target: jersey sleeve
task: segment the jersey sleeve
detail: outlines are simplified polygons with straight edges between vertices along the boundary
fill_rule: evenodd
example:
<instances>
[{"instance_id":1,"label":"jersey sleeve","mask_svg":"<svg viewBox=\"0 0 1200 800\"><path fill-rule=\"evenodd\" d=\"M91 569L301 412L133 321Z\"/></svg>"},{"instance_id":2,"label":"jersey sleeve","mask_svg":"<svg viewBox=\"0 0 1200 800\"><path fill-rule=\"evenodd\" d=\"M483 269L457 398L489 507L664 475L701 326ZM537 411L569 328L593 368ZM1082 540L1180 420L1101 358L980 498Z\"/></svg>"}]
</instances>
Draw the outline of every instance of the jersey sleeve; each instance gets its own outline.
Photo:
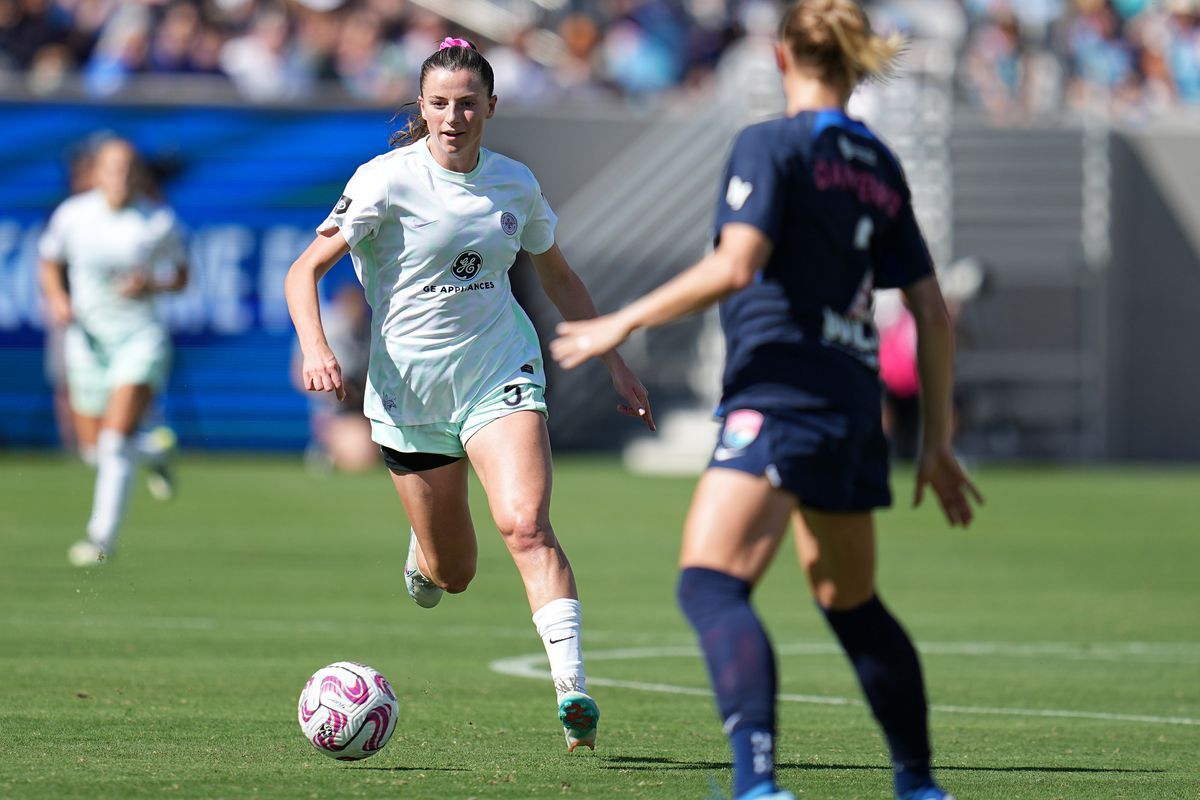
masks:
<instances>
[{"instance_id":1,"label":"jersey sleeve","mask_svg":"<svg viewBox=\"0 0 1200 800\"><path fill-rule=\"evenodd\" d=\"M45 229L38 240L38 254L41 259L61 264L66 261L66 232L68 228L67 211L61 204L53 213Z\"/></svg>"},{"instance_id":2,"label":"jersey sleeve","mask_svg":"<svg viewBox=\"0 0 1200 800\"><path fill-rule=\"evenodd\" d=\"M536 255L546 252L554 245L557 217L541 190L540 186L534 178L533 183L533 202L523 230L521 234L521 243L522 249L531 254Z\"/></svg>"},{"instance_id":3,"label":"jersey sleeve","mask_svg":"<svg viewBox=\"0 0 1200 800\"><path fill-rule=\"evenodd\" d=\"M782 215L782 205L778 200L778 191L784 182L780 166L775 157L776 148L765 142L762 130L752 127L743 130L735 140L726 167L715 219L715 229L718 239L723 226L730 223L748 223L761 231L774 242L778 240Z\"/></svg>"},{"instance_id":4,"label":"jersey sleeve","mask_svg":"<svg viewBox=\"0 0 1200 800\"><path fill-rule=\"evenodd\" d=\"M904 288L933 273L934 268L931 255L914 213L910 198L906 194L904 202L879 244L875 282L876 287L883 289L892 288Z\"/></svg>"},{"instance_id":5,"label":"jersey sleeve","mask_svg":"<svg viewBox=\"0 0 1200 800\"><path fill-rule=\"evenodd\" d=\"M339 229L351 249L364 240L373 237L378 230L388 205L388 191L383 175L370 164L365 164L358 169L347 184L344 192L330 213L317 229L318 233Z\"/></svg>"}]
</instances>

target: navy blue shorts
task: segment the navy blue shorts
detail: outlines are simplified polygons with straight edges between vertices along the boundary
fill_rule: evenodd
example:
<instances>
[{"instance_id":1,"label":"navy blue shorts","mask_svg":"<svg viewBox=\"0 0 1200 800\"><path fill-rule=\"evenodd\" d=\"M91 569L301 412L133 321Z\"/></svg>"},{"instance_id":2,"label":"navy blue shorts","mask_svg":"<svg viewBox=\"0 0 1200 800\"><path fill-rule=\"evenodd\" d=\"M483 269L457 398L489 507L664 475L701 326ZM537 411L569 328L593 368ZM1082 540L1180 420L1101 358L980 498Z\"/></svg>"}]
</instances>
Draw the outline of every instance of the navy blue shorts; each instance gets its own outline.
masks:
<instances>
[{"instance_id":1,"label":"navy blue shorts","mask_svg":"<svg viewBox=\"0 0 1200 800\"><path fill-rule=\"evenodd\" d=\"M737 409L728 414L708 468L726 468L767 477L774 486L795 494L802 505L821 511L858 512L890 506L892 501L888 480L888 446L878 414L868 420L829 410L787 411L759 411L751 409Z\"/></svg>"}]
</instances>

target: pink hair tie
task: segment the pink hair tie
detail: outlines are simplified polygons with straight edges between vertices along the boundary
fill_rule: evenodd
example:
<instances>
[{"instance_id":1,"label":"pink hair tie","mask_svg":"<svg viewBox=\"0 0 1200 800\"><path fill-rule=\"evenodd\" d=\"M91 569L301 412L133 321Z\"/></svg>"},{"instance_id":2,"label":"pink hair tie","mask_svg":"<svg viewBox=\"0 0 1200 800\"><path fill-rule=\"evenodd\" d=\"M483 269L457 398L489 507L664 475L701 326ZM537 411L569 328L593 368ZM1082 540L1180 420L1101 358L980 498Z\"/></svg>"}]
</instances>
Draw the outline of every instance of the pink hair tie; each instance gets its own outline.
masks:
<instances>
[{"instance_id":1,"label":"pink hair tie","mask_svg":"<svg viewBox=\"0 0 1200 800\"><path fill-rule=\"evenodd\" d=\"M438 50L442 50L453 47L462 47L470 49L474 49L470 42L466 40L452 37L446 37L440 44Z\"/></svg>"}]
</instances>

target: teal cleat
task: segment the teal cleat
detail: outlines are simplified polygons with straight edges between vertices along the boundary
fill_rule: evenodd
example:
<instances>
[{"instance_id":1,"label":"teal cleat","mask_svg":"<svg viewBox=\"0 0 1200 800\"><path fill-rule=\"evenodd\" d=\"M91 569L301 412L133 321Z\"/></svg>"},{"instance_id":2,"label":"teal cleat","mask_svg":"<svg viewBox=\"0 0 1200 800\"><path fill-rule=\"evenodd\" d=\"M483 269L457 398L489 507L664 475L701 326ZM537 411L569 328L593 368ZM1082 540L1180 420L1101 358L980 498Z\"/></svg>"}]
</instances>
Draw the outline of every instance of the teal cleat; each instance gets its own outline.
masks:
<instances>
[{"instance_id":1,"label":"teal cleat","mask_svg":"<svg viewBox=\"0 0 1200 800\"><path fill-rule=\"evenodd\" d=\"M774 785L772 781L764 781L734 800L796 800L795 796L792 792L780 789Z\"/></svg>"},{"instance_id":2,"label":"teal cleat","mask_svg":"<svg viewBox=\"0 0 1200 800\"><path fill-rule=\"evenodd\" d=\"M568 752L573 752L581 744L595 750L597 730L600 713L596 702L589 695L576 691L564 693L559 702L559 718L564 727Z\"/></svg>"}]
</instances>

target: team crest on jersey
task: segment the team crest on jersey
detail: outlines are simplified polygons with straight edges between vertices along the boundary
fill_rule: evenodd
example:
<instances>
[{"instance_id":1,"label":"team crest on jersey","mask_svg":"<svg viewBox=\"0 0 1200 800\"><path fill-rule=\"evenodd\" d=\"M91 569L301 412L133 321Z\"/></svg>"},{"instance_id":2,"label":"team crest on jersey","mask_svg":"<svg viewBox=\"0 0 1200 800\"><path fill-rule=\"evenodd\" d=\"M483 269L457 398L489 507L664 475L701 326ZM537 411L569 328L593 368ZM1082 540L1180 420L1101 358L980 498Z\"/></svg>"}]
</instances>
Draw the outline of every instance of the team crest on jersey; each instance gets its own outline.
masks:
<instances>
[{"instance_id":1,"label":"team crest on jersey","mask_svg":"<svg viewBox=\"0 0 1200 800\"><path fill-rule=\"evenodd\" d=\"M353 200L347 196L342 195L334 208L334 213L339 214L345 213L349 208Z\"/></svg>"},{"instance_id":2,"label":"team crest on jersey","mask_svg":"<svg viewBox=\"0 0 1200 800\"><path fill-rule=\"evenodd\" d=\"M479 272L482 266L482 258L480 254L470 249L459 254L456 258L453 265L452 270L453 275L460 280L467 281L473 279Z\"/></svg>"},{"instance_id":3,"label":"team crest on jersey","mask_svg":"<svg viewBox=\"0 0 1200 800\"><path fill-rule=\"evenodd\" d=\"M501 214L500 223L503 232L510 237L516 233L518 226L518 221L515 215L510 212L506 211Z\"/></svg>"},{"instance_id":4,"label":"team crest on jersey","mask_svg":"<svg viewBox=\"0 0 1200 800\"><path fill-rule=\"evenodd\" d=\"M727 418L721 440L722 446L731 450L740 450L751 444L758 436L761 430L763 422L763 415L757 411L745 409L732 412Z\"/></svg>"}]
</instances>

